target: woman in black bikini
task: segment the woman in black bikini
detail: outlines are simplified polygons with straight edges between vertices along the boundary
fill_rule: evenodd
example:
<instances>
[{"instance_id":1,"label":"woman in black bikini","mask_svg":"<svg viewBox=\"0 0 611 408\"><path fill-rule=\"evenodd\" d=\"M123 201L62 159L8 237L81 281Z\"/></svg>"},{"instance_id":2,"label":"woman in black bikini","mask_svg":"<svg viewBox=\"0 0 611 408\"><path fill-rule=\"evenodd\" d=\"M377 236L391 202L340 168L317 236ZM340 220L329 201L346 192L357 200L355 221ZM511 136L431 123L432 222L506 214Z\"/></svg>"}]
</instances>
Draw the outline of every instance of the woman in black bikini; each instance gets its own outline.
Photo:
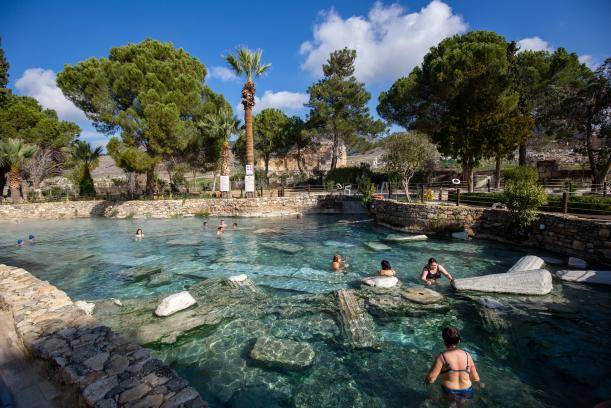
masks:
<instances>
[{"instance_id":1,"label":"woman in black bikini","mask_svg":"<svg viewBox=\"0 0 611 408\"><path fill-rule=\"evenodd\" d=\"M437 284L438 279L443 275L451 281L454 279L445 268L437 262L434 258L430 258L427 263L422 270L421 276L421 280L425 282L426 285L430 285Z\"/></svg>"},{"instance_id":2,"label":"woman in black bikini","mask_svg":"<svg viewBox=\"0 0 611 408\"><path fill-rule=\"evenodd\" d=\"M425 380L425 384L433 384L439 375L442 375L441 384L442 389L448 398L454 401L460 401L473 398L473 383L479 384L480 388L483 388L474 362L470 354L457 347L461 340L459 330L454 327L447 327L443 329L442 334L446 350L438 355L429 371Z\"/></svg>"}]
</instances>

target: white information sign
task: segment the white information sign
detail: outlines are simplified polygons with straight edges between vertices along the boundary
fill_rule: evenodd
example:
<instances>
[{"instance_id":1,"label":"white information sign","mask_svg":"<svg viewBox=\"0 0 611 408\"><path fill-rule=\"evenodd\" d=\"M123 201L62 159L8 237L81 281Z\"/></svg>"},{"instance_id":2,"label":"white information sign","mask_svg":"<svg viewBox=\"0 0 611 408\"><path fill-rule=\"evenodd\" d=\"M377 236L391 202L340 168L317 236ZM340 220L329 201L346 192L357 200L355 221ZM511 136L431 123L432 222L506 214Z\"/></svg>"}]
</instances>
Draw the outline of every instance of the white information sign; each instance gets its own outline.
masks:
<instances>
[{"instance_id":1,"label":"white information sign","mask_svg":"<svg viewBox=\"0 0 611 408\"><path fill-rule=\"evenodd\" d=\"M245 191L248 192L255 192L255 180L254 175L246 175L245 178Z\"/></svg>"},{"instance_id":2,"label":"white information sign","mask_svg":"<svg viewBox=\"0 0 611 408\"><path fill-rule=\"evenodd\" d=\"M230 180L229 176L220 176L220 191L222 192L226 192L230 191Z\"/></svg>"},{"instance_id":3,"label":"white information sign","mask_svg":"<svg viewBox=\"0 0 611 408\"><path fill-rule=\"evenodd\" d=\"M248 175L254 175L254 166L252 165L246 165L245 168L245 174Z\"/></svg>"}]
</instances>

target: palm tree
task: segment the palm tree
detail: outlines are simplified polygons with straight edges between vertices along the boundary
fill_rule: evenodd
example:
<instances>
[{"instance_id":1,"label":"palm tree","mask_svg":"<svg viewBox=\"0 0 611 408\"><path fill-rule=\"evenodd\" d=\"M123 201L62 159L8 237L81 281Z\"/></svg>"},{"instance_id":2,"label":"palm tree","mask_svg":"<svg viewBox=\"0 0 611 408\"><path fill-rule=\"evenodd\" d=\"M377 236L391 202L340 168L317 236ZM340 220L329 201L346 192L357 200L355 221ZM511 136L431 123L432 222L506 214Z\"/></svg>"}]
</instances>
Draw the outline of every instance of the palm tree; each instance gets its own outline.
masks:
<instances>
[{"instance_id":1,"label":"palm tree","mask_svg":"<svg viewBox=\"0 0 611 408\"><path fill-rule=\"evenodd\" d=\"M270 68L271 64L261 64L261 60L262 50L253 51L245 47L238 47L235 55L230 55L224 56L224 58L236 75L243 75L247 78L242 90L242 104L244 108L244 119L246 131L246 164L254 167L254 148L252 118L252 112L255 105L255 86L253 79L261 75ZM246 198L254 198L254 192L247 192Z\"/></svg>"},{"instance_id":2,"label":"palm tree","mask_svg":"<svg viewBox=\"0 0 611 408\"><path fill-rule=\"evenodd\" d=\"M216 140L220 143L220 160L221 176L230 176L230 169L229 140L230 136L238 133L238 127L239 121L233 114L230 108L221 108L217 113L206 115L204 119L204 125L212 136ZM229 192L222 192L222 197L226 199L229 195ZM216 175L214 180L216 183Z\"/></svg>"},{"instance_id":3,"label":"palm tree","mask_svg":"<svg viewBox=\"0 0 611 408\"><path fill-rule=\"evenodd\" d=\"M70 152L72 160L77 170L83 173L78 174L79 194L82 195L96 194L92 177L91 172L96 168L99 163L99 158L102 152L102 148L100 145L93 150L89 143L81 140L77 140L73 144Z\"/></svg>"},{"instance_id":4,"label":"palm tree","mask_svg":"<svg viewBox=\"0 0 611 408\"><path fill-rule=\"evenodd\" d=\"M9 169L9 185L11 196L11 201L14 203L21 201L20 185L20 171L26 160L33 156L37 150L37 146L25 143L20 139L7 138L7 140L0 142L0 166L7 166Z\"/></svg>"}]
</instances>

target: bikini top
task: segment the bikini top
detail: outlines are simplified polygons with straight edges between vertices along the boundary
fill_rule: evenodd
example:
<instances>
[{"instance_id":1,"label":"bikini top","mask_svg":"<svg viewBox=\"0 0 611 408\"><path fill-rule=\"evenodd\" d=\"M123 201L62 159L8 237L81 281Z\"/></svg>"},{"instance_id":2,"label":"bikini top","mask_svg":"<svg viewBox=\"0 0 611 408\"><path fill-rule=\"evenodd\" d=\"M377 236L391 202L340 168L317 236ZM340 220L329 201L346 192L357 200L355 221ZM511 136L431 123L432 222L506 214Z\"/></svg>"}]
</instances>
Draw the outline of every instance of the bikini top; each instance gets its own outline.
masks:
<instances>
[{"instance_id":1,"label":"bikini top","mask_svg":"<svg viewBox=\"0 0 611 408\"><path fill-rule=\"evenodd\" d=\"M441 371L441 375L442 374L449 372L464 372L469 373L470 369L469 361L469 357L467 352L463 350L465 353L467 359L466 368L464 369L452 369L449 364L446 360L443 352L440 355L444 363L444 367L448 367L446 369Z\"/></svg>"},{"instance_id":2,"label":"bikini top","mask_svg":"<svg viewBox=\"0 0 611 408\"><path fill-rule=\"evenodd\" d=\"M437 267L436 273L431 272L430 268L427 264L425 267L427 270L427 279L437 279L441 278L441 274L439 271L439 267Z\"/></svg>"}]
</instances>

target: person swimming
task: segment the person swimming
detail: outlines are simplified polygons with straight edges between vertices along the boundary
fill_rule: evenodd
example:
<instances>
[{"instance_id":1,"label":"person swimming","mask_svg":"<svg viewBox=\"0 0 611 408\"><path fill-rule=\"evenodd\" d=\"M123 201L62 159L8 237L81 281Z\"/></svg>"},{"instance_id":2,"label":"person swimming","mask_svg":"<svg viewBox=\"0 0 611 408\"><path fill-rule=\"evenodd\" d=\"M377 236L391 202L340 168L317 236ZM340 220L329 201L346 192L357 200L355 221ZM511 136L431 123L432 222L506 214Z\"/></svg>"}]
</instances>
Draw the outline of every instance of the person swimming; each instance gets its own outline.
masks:
<instances>
[{"instance_id":1,"label":"person swimming","mask_svg":"<svg viewBox=\"0 0 611 408\"><path fill-rule=\"evenodd\" d=\"M235 230L237 230L238 226L238 224L234 222L232 225L232 229Z\"/></svg>"},{"instance_id":2,"label":"person swimming","mask_svg":"<svg viewBox=\"0 0 611 408\"><path fill-rule=\"evenodd\" d=\"M219 225L217 228L216 233L217 237L221 237L223 233L224 230L222 226Z\"/></svg>"},{"instance_id":3,"label":"person swimming","mask_svg":"<svg viewBox=\"0 0 611 408\"><path fill-rule=\"evenodd\" d=\"M22 239L17 239L17 246L19 247L23 247L24 245L24 240Z\"/></svg>"},{"instance_id":4,"label":"person swimming","mask_svg":"<svg viewBox=\"0 0 611 408\"><path fill-rule=\"evenodd\" d=\"M203 228L207 228L207 221L204 221L203 224Z\"/></svg>"},{"instance_id":5,"label":"person swimming","mask_svg":"<svg viewBox=\"0 0 611 408\"><path fill-rule=\"evenodd\" d=\"M223 230L224 229L227 227L227 224L226 224L224 219L221 219L219 224L219 228L220 226Z\"/></svg>"},{"instance_id":6,"label":"person swimming","mask_svg":"<svg viewBox=\"0 0 611 408\"><path fill-rule=\"evenodd\" d=\"M480 389L484 387L480 382L480 378L477 371L476 366L470 354L457 347L461 340L460 334L458 329L454 327L447 327L442 330L442 336L446 350L438 355L432 365L425 379L425 384L433 384L441 374L441 386L446 397L453 401L458 402L473 398L473 383L479 384Z\"/></svg>"},{"instance_id":7,"label":"person swimming","mask_svg":"<svg viewBox=\"0 0 611 408\"><path fill-rule=\"evenodd\" d=\"M437 262L435 258L430 258L425 266L423 267L421 275L421 280L425 282L426 285L430 285L437 284L437 280L441 278L442 275L446 277L451 281L454 279L444 267Z\"/></svg>"},{"instance_id":8,"label":"person swimming","mask_svg":"<svg viewBox=\"0 0 611 408\"><path fill-rule=\"evenodd\" d=\"M35 244L36 240L34 235L33 234L29 234L28 239L30 245Z\"/></svg>"},{"instance_id":9,"label":"person swimming","mask_svg":"<svg viewBox=\"0 0 611 408\"><path fill-rule=\"evenodd\" d=\"M345 267L345 265L341 258L340 254L335 254L332 261L331 265L331 269L336 272L341 272Z\"/></svg>"},{"instance_id":10,"label":"person swimming","mask_svg":"<svg viewBox=\"0 0 611 408\"><path fill-rule=\"evenodd\" d=\"M140 228L138 228L136 232L136 236L135 234L136 239L142 239L144 237L143 230Z\"/></svg>"},{"instance_id":11,"label":"person swimming","mask_svg":"<svg viewBox=\"0 0 611 408\"><path fill-rule=\"evenodd\" d=\"M387 277L396 275L396 273L392 268L388 260L382 260L381 263L381 268L378 272L379 277L380 276L385 276Z\"/></svg>"}]
</instances>

